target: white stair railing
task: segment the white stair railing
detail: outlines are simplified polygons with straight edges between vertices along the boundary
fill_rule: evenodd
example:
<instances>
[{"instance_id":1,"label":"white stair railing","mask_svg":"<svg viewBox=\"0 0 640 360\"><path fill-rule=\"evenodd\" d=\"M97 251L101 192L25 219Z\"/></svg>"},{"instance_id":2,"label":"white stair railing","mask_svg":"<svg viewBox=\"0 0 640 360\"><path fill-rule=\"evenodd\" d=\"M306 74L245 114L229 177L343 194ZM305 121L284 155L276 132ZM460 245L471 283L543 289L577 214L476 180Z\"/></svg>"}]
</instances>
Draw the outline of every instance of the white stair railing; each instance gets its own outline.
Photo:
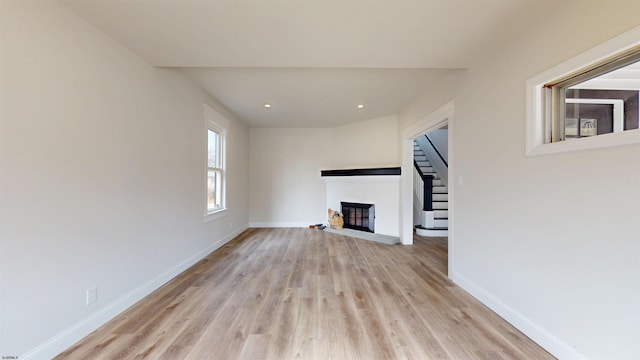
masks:
<instances>
[{"instance_id":1,"label":"white stair railing","mask_svg":"<svg viewBox=\"0 0 640 360\"><path fill-rule=\"evenodd\" d=\"M424 206L424 183L422 177L417 168L414 167L414 178L413 182L414 186L414 197L415 195L414 203L418 202L417 203L419 206L419 210L422 210Z\"/></svg>"}]
</instances>

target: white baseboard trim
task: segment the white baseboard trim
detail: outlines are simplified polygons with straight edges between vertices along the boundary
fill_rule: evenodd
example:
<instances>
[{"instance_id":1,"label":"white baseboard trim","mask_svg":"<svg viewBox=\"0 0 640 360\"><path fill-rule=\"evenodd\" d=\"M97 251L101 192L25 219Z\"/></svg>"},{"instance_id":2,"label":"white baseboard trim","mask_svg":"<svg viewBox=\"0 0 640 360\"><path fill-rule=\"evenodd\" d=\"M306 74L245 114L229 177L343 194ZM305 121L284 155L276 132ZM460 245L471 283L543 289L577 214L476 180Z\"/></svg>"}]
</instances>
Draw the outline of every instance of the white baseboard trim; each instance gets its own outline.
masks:
<instances>
[{"instance_id":1,"label":"white baseboard trim","mask_svg":"<svg viewBox=\"0 0 640 360\"><path fill-rule=\"evenodd\" d=\"M456 272L450 277L452 281L477 299L538 344L558 359L586 360L587 358L573 347L561 340L533 321L501 301L486 290Z\"/></svg>"},{"instance_id":2,"label":"white baseboard trim","mask_svg":"<svg viewBox=\"0 0 640 360\"><path fill-rule=\"evenodd\" d=\"M306 228L313 224L320 223L324 222L252 222L249 227L252 228Z\"/></svg>"},{"instance_id":3,"label":"white baseboard trim","mask_svg":"<svg viewBox=\"0 0 640 360\"><path fill-rule=\"evenodd\" d=\"M49 340L24 354L18 357L22 360L28 360L51 359L71 346L101 326L184 271L249 228L248 223L208 247L188 258L118 299L99 310L87 318L64 330Z\"/></svg>"}]
</instances>

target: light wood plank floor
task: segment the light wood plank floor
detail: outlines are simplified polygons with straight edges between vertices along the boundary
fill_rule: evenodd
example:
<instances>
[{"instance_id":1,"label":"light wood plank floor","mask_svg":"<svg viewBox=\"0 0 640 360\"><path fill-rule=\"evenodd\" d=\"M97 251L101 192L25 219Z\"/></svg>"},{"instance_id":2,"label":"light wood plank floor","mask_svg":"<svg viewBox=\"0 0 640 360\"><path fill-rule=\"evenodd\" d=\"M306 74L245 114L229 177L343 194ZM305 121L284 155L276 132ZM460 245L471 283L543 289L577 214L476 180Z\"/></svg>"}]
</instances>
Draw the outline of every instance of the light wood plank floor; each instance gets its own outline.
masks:
<instances>
[{"instance_id":1,"label":"light wood plank floor","mask_svg":"<svg viewBox=\"0 0 640 360\"><path fill-rule=\"evenodd\" d=\"M551 355L448 280L446 276L447 247L446 238L415 238L414 246L384 245L310 229L250 229L61 354L55 359L384 359L554 359Z\"/></svg>"}]
</instances>

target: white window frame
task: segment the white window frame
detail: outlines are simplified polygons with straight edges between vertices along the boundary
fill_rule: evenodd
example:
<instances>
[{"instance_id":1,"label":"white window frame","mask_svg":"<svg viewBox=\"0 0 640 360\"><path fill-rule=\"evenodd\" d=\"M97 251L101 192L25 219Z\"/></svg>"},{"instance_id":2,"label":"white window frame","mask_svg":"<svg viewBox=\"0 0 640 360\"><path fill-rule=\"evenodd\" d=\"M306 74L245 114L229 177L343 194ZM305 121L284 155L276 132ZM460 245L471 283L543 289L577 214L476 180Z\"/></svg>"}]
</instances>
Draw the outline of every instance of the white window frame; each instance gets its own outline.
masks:
<instances>
[{"instance_id":1,"label":"white window frame","mask_svg":"<svg viewBox=\"0 0 640 360\"><path fill-rule=\"evenodd\" d=\"M548 130L554 124L551 124L549 110L545 103L552 99L545 99L544 85L593 66L634 47L640 45L640 27L636 27L602 44L527 80L526 87L526 156L550 154L632 144L640 144L640 129L635 129L582 138L576 140L552 142Z\"/></svg>"},{"instance_id":2,"label":"white window frame","mask_svg":"<svg viewBox=\"0 0 640 360\"><path fill-rule=\"evenodd\" d=\"M205 181L204 188L204 222L206 223L220 218L227 215L228 210L226 204L227 175L226 171L227 160L226 156L227 152L227 132L229 120L210 106L206 104L203 105L204 110L205 128L204 134L205 142L205 156L204 177ZM221 182L220 197L221 195L221 207L209 211L207 198L208 194L208 173L209 169L208 158L208 131L211 130L219 134L219 147Z\"/></svg>"}]
</instances>

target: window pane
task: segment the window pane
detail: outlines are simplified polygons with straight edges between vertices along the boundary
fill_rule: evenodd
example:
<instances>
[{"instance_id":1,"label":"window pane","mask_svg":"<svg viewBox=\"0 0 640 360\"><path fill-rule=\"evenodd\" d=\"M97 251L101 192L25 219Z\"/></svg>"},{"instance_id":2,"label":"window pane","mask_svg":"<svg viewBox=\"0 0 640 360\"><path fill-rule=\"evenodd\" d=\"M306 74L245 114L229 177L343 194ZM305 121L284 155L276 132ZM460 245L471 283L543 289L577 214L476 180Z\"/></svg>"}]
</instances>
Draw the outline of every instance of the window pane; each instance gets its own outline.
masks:
<instances>
[{"instance_id":1,"label":"window pane","mask_svg":"<svg viewBox=\"0 0 640 360\"><path fill-rule=\"evenodd\" d=\"M207 210L214 210L221 207L220 198L220 176L219 171L215 170L208 170L207 187Z\"/></svg>"},{"instance_id":2,"label":"window pane","mask_svg":"<svg viewBox=\"0 0 640 360\"><path fill-rule=\"evenodd\" d=\"M217 168L219 167L218 154L218 150L219 134L211 130L208 130L208 167Z\"/></svg>"},{"instance_id":3,"label":"window pane","mask_svg":"<svg viewBox=\"0 0 640 360\"><path fill-rule=\"evenodd\" d=\"M636 62L570 86L564 90L565 104L564 116L565 120L564 129L566 140L625 131L634 129L638 129L640 114L639 106L640 74L640 62Z\"/></svg>"}]
</instances>

